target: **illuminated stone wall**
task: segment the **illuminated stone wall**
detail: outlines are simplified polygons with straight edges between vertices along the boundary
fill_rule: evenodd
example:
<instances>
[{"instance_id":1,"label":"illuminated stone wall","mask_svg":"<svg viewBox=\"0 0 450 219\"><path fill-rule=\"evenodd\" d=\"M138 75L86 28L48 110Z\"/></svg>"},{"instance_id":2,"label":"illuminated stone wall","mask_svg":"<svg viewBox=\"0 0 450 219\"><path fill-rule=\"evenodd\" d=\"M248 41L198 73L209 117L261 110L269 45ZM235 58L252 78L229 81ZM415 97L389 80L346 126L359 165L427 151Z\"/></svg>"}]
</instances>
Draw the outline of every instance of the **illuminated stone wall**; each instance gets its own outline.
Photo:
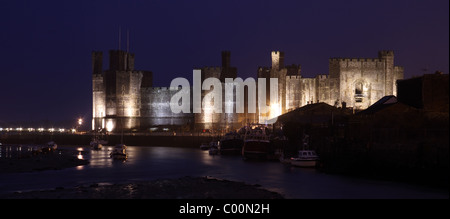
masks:
<instances>
[{"instance_id":1,"label":"illuminated stone wall","mask_svg":"<svg viewBox=\"0 0 450 219\"><path fill-rule=\"evenodd\" d=\"M92 98L93 104L92 125L92 129L104 128L105 123L103 117L104 119L106 109L105 98L105 90L103 78L103 69L102 71L103 63L103 57L102 52L92 51L92 88L93 94Z\"/></svg>"},{"instance_id":2,"label":"illuminated stone wall","mask_svg":"<svg viewBox=\"0 0 450 219\"><path fill-rule=\"evenodd\" d=\"M353 107L356 109L365 109L386 95L396 95L396 81L403 78L404 67L394 66L394 55L393 51L380 51L377 58L331 58L329 61L329 75L319 75L314 78L302 78L300 74L300 67L299 65L297 76L295 69L289 69L285 82L279 80L279 87L285 86L286 110L289 111L294 109L311 103L324 102L330 105L340 107L344 101L347 107ZM268 72L267 68L259 68L259 76L264 72Z\"/></svg>"},{"instance_id":3,"label":"illuminated stone wall","mask_svg":"<svg viewBox=\"0 0 450 219\"><path fill-rule=\"evenodd\" d=\"M339 102L346 102L348 107L353 107L356 109L364 109L382 98L383 96L396 94L396 80L403 78L403 67L394 66L394 55L393 51L379 51L379 58L333 58L329 60L330 70L330 78L337 78L339 81Z\"/></svg>"},{"instance_id":4,"label":"illuminated stone wall","mask_svg":"<svg viewBox=\"0 0 450 219\"><path fill-rule=\"evenodd\" d=\"M225 113L226 106L231 106L233 108L233 112L237 112L235 108L236 102L235 92L234 90L233 101L229 102L225 102L225 84L223 80L221 84L222 92L222 113L214 113L213 108L214 103L213 101L208 104L204 106L202 104L202 113L196 114L194 115L195 127L199 129L219 129L224 130L226 129L237 128L243 125L244 118L235 113ZM211 77L220 79L223 72L223 67L205 67L201 69L202 81L207 78ZM202 91L201 95L202 103L205 96L211 92L211 90ZM230 75L226 76L229 77Z\"/></svg>"},{"instance_id":5,"label":"illuminated stone wall","mask_svg":"<svg viewBox=\"0 0 450 219\"><path fill-rule=\"evenodd\" d=\"M319 75L315 77L316 81L316 98L313 102L323 102L333 106L340 106L340 104L338 100L339 98L339 80L336 78L331 78L330 79L328 75Z\"/></svg>"},{"instance_id":6,"label":"illuminated stone wall","mask_svg":"<svg viewBox=\"0 0 450 219\"><path fill-rule=\"evenodd\" d=\"M141 129L146 129L154 127L163 126L191 126L193 122L193 113L172 113L170 106L170 102L173 95L179 91L177 90L171 90L167 87L149 87L141 90L141 111L140 115L141 121Z\"/></svg>"}]
</instances>

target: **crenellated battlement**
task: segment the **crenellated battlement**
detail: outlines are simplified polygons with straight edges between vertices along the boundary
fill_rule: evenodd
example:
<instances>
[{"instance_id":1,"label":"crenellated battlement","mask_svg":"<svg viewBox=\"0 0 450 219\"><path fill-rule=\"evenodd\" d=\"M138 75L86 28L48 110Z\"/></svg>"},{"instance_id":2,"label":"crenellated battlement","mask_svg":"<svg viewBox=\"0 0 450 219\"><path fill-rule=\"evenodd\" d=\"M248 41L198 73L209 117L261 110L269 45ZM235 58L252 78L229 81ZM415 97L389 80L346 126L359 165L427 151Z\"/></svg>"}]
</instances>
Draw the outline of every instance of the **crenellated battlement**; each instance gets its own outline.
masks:
<instances>
[{"instance_id":1,"label":"crenellated battlement","mask_svg":"<svg viewBox=\"0 0 450 219\"><path fill-rule=\"evenodd\" d=\"M390 50L382 50L378 52L378 56L381 58L382 57L390 56L394 56L394 51Z\"/></svg>"},{"instance_id":2,"label":"crenellated battlement","mask_svg":"<svg viewBox=\"0 0 450 219\"><path fill-rule=\"evenodd\" d=\"M271 54L274 55L283 55L283 52L277 51L272 51Z\"/></svg>"},{"instance_id":3,"label":"crenellated battlement","mask_svg":"<svg viewBox=\"0 0 450 219\"><path fill-rule=\"evenodd\" d=\"M394 70L397 71L404 71L404 67L402 66L394 66Z\"/></svg>"},{"instance_id":4,"label":"crenellated battlement","mask_svg":"<svg viewBox=\"0 0 450 219\"><path fill-rule=\"evenodd\" d=\"M258 70L259 72L264 71L270 71L271 68L269 67L258 67Z\"/></svg>"},{"instance_id":5,"label":"crenellated battlement","mask_svg":"<svg viewBox=\"0 0 450 219\"><path fill-rule=\"evenodd\" d=\"M286 75L286 80L297 80L303 78L301 76L295 75L288 75L287 77Z\"/></svg>"},{"instance_id":6,"label":"crenellated battlement","mask_svg":"<svg viewBox=\"0 0 450 219\"><path fill-rule=\"evenodd\" d=\"M330 77L327 75L317 75L316 78L320 80L327 79Z\"/></svg>"},{"instance_id":7,"label":"crenellated battlement","mask_svg":"<svg viewBox=\"0 0 450 219\"><path fill-rule=\"evenodd\" d=\"M221 72L222 68L223 67L215 66L207 66L201 69L207 72Z\"/></svg>"},{"instance_id":8,"label":"crenellated battlement","mask_svg":"<svg viewBox=\"0 0 450 219\"><path fill-rule=\"evenodd\" d=\"M357 62L363 62L372 63L383 62L383 59L377 58L331 58L329 59L330 63L340 63Z\"/></svg>"},{"instance_id":9,"label":"crenellated battlement","mask_svg":"<svg viewBox=\"0 0 450 219\"><path fill-rule=\"evenodd\" d=\"M384 59L376 58L330 58L329 61L329 66L352 67L373 68L381 68L385 66L385 61Z\"/></svg>"}]
</instances>

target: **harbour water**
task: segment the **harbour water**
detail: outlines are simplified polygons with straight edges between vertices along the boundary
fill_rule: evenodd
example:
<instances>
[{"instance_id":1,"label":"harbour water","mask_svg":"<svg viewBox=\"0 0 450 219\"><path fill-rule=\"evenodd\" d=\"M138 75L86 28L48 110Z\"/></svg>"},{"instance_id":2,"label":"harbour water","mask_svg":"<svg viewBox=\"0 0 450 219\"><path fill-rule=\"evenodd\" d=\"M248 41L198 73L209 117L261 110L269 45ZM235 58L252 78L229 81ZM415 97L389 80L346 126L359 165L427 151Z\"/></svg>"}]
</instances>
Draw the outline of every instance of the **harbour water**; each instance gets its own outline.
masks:
<instances>
[{"instance_id":1,"label":"harbour water","mask_svg":"<svg viewBox=\"0 0 450 219\"><path fill-rule=\"evenodd\" d=\"M205 151L195 148L161 147L127 146L128 158L125 162L111 160L109 154L114 147L105 146L99 151L91 150L89 146L62 146L58 147L67 150L74 150L80 159L88 159L91 164L59 170L51 170L23 173L0 173L0 193L49 189L54 189L59 187L68 188L83 185L87 186L95 183L106 184L133 182L147 180L177 178L187 176L208 176L236 181L241 181L251 184L258 184L265 188L282 194L285 198L292 199L449 199L448 190L426 187L403 183L356 178L347 176L328 174L312 169L299 168L277 162L245 161L239 156L230 156L210 155Z\"/></svg>"}]
</instances>

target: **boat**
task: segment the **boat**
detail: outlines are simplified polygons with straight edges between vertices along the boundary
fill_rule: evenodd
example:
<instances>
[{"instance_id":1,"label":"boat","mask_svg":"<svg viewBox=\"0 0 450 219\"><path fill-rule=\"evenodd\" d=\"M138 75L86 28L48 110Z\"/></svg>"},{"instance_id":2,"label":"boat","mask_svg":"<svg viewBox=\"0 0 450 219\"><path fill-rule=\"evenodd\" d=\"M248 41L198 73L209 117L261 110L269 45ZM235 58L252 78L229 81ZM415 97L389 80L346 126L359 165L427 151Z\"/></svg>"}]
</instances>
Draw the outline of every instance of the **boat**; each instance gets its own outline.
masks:
<instances>
[{"instance_id":1,"label":"boat","mask_svg":"<svg viewBox=\"0 0 450 219\"><path fill-rule=\"evenodd\" d=\"M317 154L314 150L299 150L298 153L297 157L291 157L290 162L291 165L301 167L316 167L317 164L319 160L319 156Z\"/></svg>"},{"instance_id":2,"label":"boat","mask_svg":"<svg viewBox=\"0 0 450 219\"><path fill-rule=\"evenodd\" d=\"M126 151L127 147L123 142L123 122L121 118L121 125L122 123L121 132L121 136L120 143L116 145L112 152L110 153L110 157L114 159L115 160L120 160L125 161L128 157L127 153Z\"/></svg>"},{"instance_id":3,"label":"boat","mask_svg":"<svg viewBox=\"0 0 450 219\"><path fill-rule=\"evenodd\" d=\"M221 155L237 155L241 153L244 142L244 141L238 133L231 132L226 134L220 139L220 145L219 150Z\"/></svg>"},{"instance_id":4,"label":"boat","mask_svg":"<svg viewBox=\"0 0 450 219\"><path fill-rule=\"evenodd\" d=\"M217 146L211 146L209 149L209 155L218 155L219 154L219 150Z\"/></svg>"},{"instance_id":5,"label":"boat","mask_svg":"<svg viewBox=\"0 0 450 219\"><path fill-rule=\"evenodd\" d=\"M208 143L203 143L200 145L200 149L203 150L209 150L210 146Z\"/></svg>"},{"instance_id":6,"label":"boat","mask_svg":"<svg viewBox=\"0 0 450 219\"><path fill-rule=\"evenodd\" d=\"M257 127L253 129L251 129L247 132L246 133L244 139L244 144L242 148L242 155L244 159L263 159L263 160L267 159L270 151L271 145L271 143L268 135L266 135L264 127Z\"/></svg>"},{"instance_id":7,"label":"boat","mask_svg":"<svg viewBox=\"0 0 450 219\"><path fill-rule=\"evenodd\" d=\"M91 143L92 149L95 150L101 150L102 148L102 144L98 142L94 142L96 143Z\"/></svg>"},{"instance_id":8,"label":"boat","mask_svg":"<svg viewBox=\"0 0 450 219\"><path fill-rule=\"evenodd\" d=\"M51 141L47 143L48 148L50 148L52 150L56 150L57 148L57 144L53 141Z\"/></svg>"},{"instance_id":9,"label":"boat","mask_svg":"<svg viewBox=\"0 0 450 219\"><path fill-rule=\"evenodd\" d=\"M34 154L45 153L52 152L56 150L57 148L57 144L53 141L49 141L51 142L47 142L47 144L42 146L38 149L34 150Z\"/></svg>"},{"instance_id":10,"label":"boat","mask_svg":"<svg viewBox=\"0 0 450 219\"><path fill-rule=\"evenodd\" d=\"M107 141L98 139L94 139L90 142L90 147L91 145L92 149L97 150L101 150L103 145L106 145L107 143Z\"/></svg>"},{"instance_id":11,"label":"boat","mask_svg":"<svg viewBox=\"0 0 450 219\"><path fill-rule=\"evenodd\" d=\"M126 150L127 147L123 144L118 144L113 150L110 154L110 157L116 160L126 160L128 158Z\"/></svg>"},{"instance_id":12,"label":"boat","mask_svg":"<svg viewBox=\"0 0 450 219\"><path fill-rule=\"evenodd\" d=\"M48 143L47 141L47 145L46 149L49 151L53 151L57 149L58 147L58 145L53 141L49 141Z\"/></svg>"},{"instance_id":13,"label":"boat","mask_svg":"<svg viewBox=\"0 0 450 219\"><path fill-rule=\"evenodd\" d=\"M94 133L94 135L90 143L90 147L91 146L93 150L101 150L103 145L107 145L109 143L105 140L100 139L97 133L100 131L95 130Z\"/></svg>"},{"instance_id":14,"label":"boat","mask_svg":"<svg viewBox=\"0 0 450 219\"><path fill-rule=\"evenodd\" d=\"M296 157L291 157L290 162L291 165L301 167L314 167L318 164L319 158L319 157L315 151L316 150L312 150L308 149L308 141L309 137L307 134L303 134L303 140L302 149L298 151L298 153Z\"/></svg>"}]
</instances>

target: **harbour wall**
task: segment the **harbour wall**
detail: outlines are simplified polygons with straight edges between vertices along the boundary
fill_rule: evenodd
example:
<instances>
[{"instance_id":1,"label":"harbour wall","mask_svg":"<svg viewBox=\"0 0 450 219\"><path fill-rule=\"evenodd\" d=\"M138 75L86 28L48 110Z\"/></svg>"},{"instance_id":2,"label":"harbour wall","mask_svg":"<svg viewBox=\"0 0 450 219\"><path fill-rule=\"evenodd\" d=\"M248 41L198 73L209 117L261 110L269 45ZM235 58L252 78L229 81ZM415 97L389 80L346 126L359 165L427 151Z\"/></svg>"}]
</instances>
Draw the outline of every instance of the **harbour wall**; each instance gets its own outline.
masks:
<instances>
[{"instance_id":1,"label":"harbour wall","mask_svg":"<svg viewBox=\"0 0 450 219\"><path fill-rule=\"evenodd\" d=\"M127 133L123 135L123 143L130 146L161 146L184 147L198 148L203 142L209 142L215 138L214 136L207 133L171 133L154 134L149 134ZM74 145L87 146L94 137L92 134L68 134L64 133L60 134L34 133L26 133L24 134L0 134L0 141L3 145L10 144L45 144L50 141L54 141L59 145ZM121 142L121 134L113 134L111 135L105 135L100 138L106 140L107 140L109 145L113 146Z\"/></svg>"}]
</instances>

